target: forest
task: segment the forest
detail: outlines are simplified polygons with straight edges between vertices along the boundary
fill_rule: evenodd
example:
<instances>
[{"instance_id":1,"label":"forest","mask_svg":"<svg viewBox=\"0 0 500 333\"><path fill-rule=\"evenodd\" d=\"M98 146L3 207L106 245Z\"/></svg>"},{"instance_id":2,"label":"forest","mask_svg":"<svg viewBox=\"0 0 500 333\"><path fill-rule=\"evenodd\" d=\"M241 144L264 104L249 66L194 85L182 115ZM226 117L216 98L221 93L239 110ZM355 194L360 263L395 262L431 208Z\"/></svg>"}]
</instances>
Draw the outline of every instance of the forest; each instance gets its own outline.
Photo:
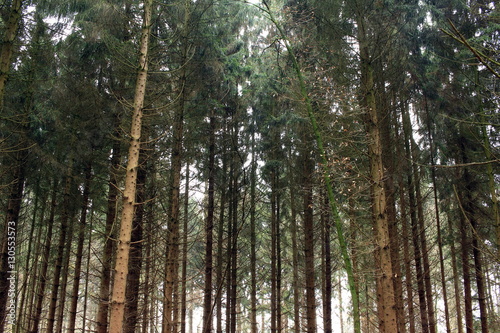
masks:
<instances>
[{"instance_id":1,"label":"forest","mask_svg":"<svg viewBox=\"0 0 500 333\"><path fill-rule=\"evenodd\" d=\"M396 333L500 333L500 11L497 1L487 0L1 0L0 13L0 332L191 333L281 332Z\"/></svg>"}]
</instances>

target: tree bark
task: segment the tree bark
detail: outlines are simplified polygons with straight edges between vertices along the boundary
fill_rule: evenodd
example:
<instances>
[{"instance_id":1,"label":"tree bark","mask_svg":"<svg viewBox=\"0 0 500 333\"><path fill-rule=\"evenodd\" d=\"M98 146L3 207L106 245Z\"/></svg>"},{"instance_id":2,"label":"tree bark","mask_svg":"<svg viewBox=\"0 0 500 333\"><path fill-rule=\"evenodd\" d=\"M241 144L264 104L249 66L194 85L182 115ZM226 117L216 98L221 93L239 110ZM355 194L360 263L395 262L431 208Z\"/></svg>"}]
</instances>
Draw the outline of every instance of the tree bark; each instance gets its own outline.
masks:
<instances>
[{"instance_id":1,"label":"tree bark","mask_svg":"<svg viewBox=\"0 0 500 333\"><path fill-rule=\"evenodd\" d=\"M89 201L90 189L92 174L92 168L90 162L85 168L84 175L85 173L84 187L82 197L82 206L78 228L78 240L74 268L74 276L71 297L71 302L69 312L68 332L75 332L76 319L79 294L79 287L80 283L84 244L85 240L85 235L87 220L87 213L89 206Z\"/></svg>"},{"instance_id":2,"label":"tree bark","mask_svg":"<svg viewBox=\"0 0 500 333\"><path fill-rule=\"evenodd\" d=\"M151 26L152 6L152 0L144 0L144 16L141 34L139 61L139 68L137 76L134 99L134 107L130 132L131 136L126 172L125 187L123 194L123 206L121 218L119 237L117 247L114 281L112 294L109 333L122 333L126 298L125 297L130 249L130 244L135 205L136 185L137 172L140 149L141 127L144 99L146 91L146 86L148 70L148 48Z\"/></svg>"},{"instance_id":3,"label":"tree bark","mask_svg":"<svg viewBox=\"0 0 500 333\"><path fill-rule=\"evenodd\" d=\"M312 158L305 147L302 158L303 168L303 177L302 181L303 187L303 211L304 235L305 239L304 244L305 272L306 309L306 333L316 333L316 308L315 285L314 252L314 230L313 207L313 198L312 179L314 171L314 166Z\"/></svg>"},{"instance_id":4,"label":"tree bark","mask_svg":"<svg viewBox=\"0 0 500 333\"><path fill-rule=\"evenodd\" d=\"M213 109L210 118L209 150L208 163L208 192L207 213L205 223L205 275L204 296L203 329L203 333L211 333L212 329L212 288L213 252L213 227L215 204L214 206L215 184L215 137L216 125L215 112Z\"/></svg>"},{"instance_id":5,"label":"tree bark","mask_svg":"<svg viewBox=\"0 0 500 333\"><path fill-rule=\"evenodd\" d=\"M365 18L358 14L357 20L358 28L358 41L360 46L361 94L361 106L365 108L365 124L368 142L368 152L370 160L370 171L372 214L374 226L374 233L377 276L377 302L379 317L379 331L386 333L398 331L396 306L393 278L395 278L391 256L391 241L389 231L389 223L387 213L387 200L384 188L384 168L382 154L382 145L375 97L373 69L369 52Z\"/></svg>"},{"instance_id":6,"label":"tree bark","mask_svg":"<svg viewBox=\"0 0 500 333\"><path fill-rule=\"evenodd\" d=\"M57 199L57 181L54 181L53 188L51 192L52 197L51 202L51 206L49 216L47 223L47 231L45 239L45 243L43 249L40 272L39 277L39 281L36 298L35 304L35 313L33 317L33 322L30 329L30 333L39 333L39 328L43 306L43 302L45 295L45 291L48 278L47 277L48 267L50 254L52 246L52 233L54 224Z\"/></svg>"},{"instance_id":7,"label":"tree bark","mask_svg":"<svg viewBox=\"0 0 500 333\"><path fill-rule=\"evenodd\" d=\"M116 140L114 141L111 156L109 171L107 207L103 251L101 262L102 266L100 279L98 311L96 317L96 333L106 333L108 326L108 319L111 276L111 271L113 251L113 243L111 239L116 218L118 190L118 178L117 173L120 165L121 155L121 148L119 124L119 120L117 116L115 128L115 133Z\"/></svg>"}]
</instances>

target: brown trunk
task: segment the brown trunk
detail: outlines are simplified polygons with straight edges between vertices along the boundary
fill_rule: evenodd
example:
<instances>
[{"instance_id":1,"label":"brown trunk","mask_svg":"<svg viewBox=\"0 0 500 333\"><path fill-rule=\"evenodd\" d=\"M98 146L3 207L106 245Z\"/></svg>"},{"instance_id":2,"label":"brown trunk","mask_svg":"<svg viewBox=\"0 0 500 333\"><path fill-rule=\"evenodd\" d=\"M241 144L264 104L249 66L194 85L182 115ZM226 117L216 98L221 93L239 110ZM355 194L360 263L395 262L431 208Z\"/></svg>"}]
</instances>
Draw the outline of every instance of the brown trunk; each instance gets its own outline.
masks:
<instances>
[{"instance_id":1,"label":"brown trunk","mask_svg":"<svg viewBox=\"0 0 500 333\"><path fill-rule=\"evenodd\" d=\"M252 131L252 136L251 147L252 151L250 185L250 227L250 266L251 281L250 292L250 321L251 333L258 333L257 312L257 279L256 260L257 262L256 251L257 238L256 229L256 199L257 165L256 156L255 135L255 131Z\"/></svg>"},{"instance_id":2,"label":"brown trunk","mask_svg":"<svg viewBox=\"0 0 500 333\"><path fill-rule=\"evenodd\" d=\"M409 202L411 233L413 247L418 293L421 324L423 333L429 333L429 324L427 306L425 293L424 278L422 264L421 246L419 228L417 217L417 203L415 197L415 185L413 175L412 155L410 145L411 139L411 123L406 106L403 110L403 129L405 140L405 156L409 164L407 172L407 182Z\"/></svg>"},{"instance_id":3,"label":"brown trunk","mask_svg":"<svg viewBox=\"0 0 500 333\"><path fill-rule=\"evenodd\" d=\"M297 230L297 217L295 193L294 188L291 187L290 190L291 212L291 235L292 241L293 281L292 283L293 287L293 308L294 332L299 333L301 332L300 317L300 311L301 295L299 285L299 255L298 251Z\"/></svg>"},{"instance_id":4,"label":"brown trunk","mask_svg":"<svg viewBox=\"0 0 500 333\"><path fill-rule=\"evenodd\" d=\"M316 333L316 308L314 262L314 231L313 208L313 199L312 178L314 171L314 166L312 158L308 152L304 151L303 154L303 178L302 182L303 186L303 209L304 237L305 279L306 305L306 333Z\"/></svg>"},{"instance_id":5,"label":"brown trunk","mask_svg":"<svg viewBox=\"0 0 500 333\"><path fill-rule=\"evenodd\" d=\"M277 243L276 226L277 222L276 215L276 185L275 181L276 177L276 172L273 166L270 177L271 177L271 196L270 200L271 206L271 219L270 223L271 227L271 274L270 278L271 280L271 326L270 324L271 333L277 332L278 321L277 314Z\"/></svg>"},{"instance_id":6,"label":"brown trunk","mask_svg":"<svg viewBox=\"0 0 500 333\"><path fill-rule=\"evenodd\" d=\"M79 294L79 288L81 276L81 271L85 238L86 233L87 213L89 206L89 201L90 187L92 175L92 168L90 162L85 168L84 172L85 176L84 186L82 198L82 206L79 224L78 227L78 241L74 267L74 276L71 297L71 301L69 313L68 332L74 332L76 323L77 310Z\"/></svg>"},{"instance_id":7,"label":"brown trunk","mask_svg":"<svg viewBox=\"0 0 500 333\"><path fill-rule=\"evenodd\" d=\"M180 333L186 333L187 300L187 273L188 251L188 241L189 223L189 202L190 170L190 166L189 162L186 163L185 184L184 200L183 211L183 218L182 253L182 258L181 281L181 302Z\"/></svg>"},{"instance_id":8,"label":"brown trunk","mask_svg":"<svg viewBox=\"0 0 500 333\"><path fill-rule=\"evenodd\" d=\"M59 291L61 281L60 281L64 257L66 246L66 242L70 244L67 238L70 233L69 230L69 213L68 211L70 203L70 193L72 182L72 167L69 165L67 172L65 183L61 221L57 251L57 258L54 266L53 285L50 298L49 310L47 320L47 326L46 333L52 333L54 330L54 326L56 319L56 314Z\"/></svg>"},{"instance_id":9,"label":"brown trunk","mask_svg":"<svg viewBox=\"0 0 500 333\"><path fill-rule=\"evenodd\" d=\"M435 155L434 150L434 145L433 134L431 130L431 122L427 102L425 99L425 107L427 118L427 128L429 140L430 153L431 173L431 178L433 187L434 205L437 234L438 249L440 266L440 272L442 293L445 313L445 321L446 329L447 333L451 333L450 318L448 300L448 295L445 276L444 258L443 251L443 245L441 231L440 211L438 203L438 198L436 174L434 158Z\"/></svg>"},{"instance_id":10,"label":"brown trunk","mask_svg":"<svg viewBox=\"0 0 500 333\"><path fill-rule=\"evenodd\" d=\"M330 229L329 206L328 199L325 193L323 193L324 203L321 214L323 242L322 252L323 276L322 275L323 283L323 325L325 333L332 333L332 319L331 315L332 309L331 305L332 293L332 273L330 239ZM338 297L341 297L340 292ZM339 304L342 304L341 300Z\"/></svg>"},{"instance_id":11,"label":"brown trunk","mask_svg":"<svg viewBox=\"0 0 500 333\"><path fill-rule=\"evenodd\" d=\"M466 228L470 228L470 233L475 272L475 276L477 288L477 295L479 306L481 329L481 333L488 333L489 331L488 323L486 289L485 278L483 270L482 255L479 243L478 224L476 214L477 209L474 202L473 195L474 192L472 176L468 169L469 168L464 168L462 177L464 184L463 198L461 203L464 217L463 222L467 224ZM469 161L466 155L465 148L462 141L461 150L463 163L468 163Z\"/></svg>"},{"instance_id":12,"label":"brown trunk","mask_svg":"<svg viewBox=\"0 0 500 333\"><path fill-rule=\"evenodd\" d=\"M24 164L25 162L23 156L26 154L22 151L16 154L15 162L17 165L14 170L12 180L10 184L9 195L7 202L7 208L1 238L1 249L0 256L1 264L0 275L0 332L7 321L11 325L15 322L15 298L12 298L12 292L9 297L9 290L14 290L16 287L16 268L15 257L18 223L24 189L25 177Z\"/></svg>"},{"instance_id":13,"label":"brown trunk","mask_svg":"<svg viewBox=\"0 0 500 333\"><path fill-rule=\"evenodd\" d=\"M461 303L461 298L460 281L460 277L458 272L457 261L457 251L455 247L455 237L453 232L452 235L452 240L450 243L450 250L452 267L453 275L453 281L455 297L455 302L456 324L458 333L463 333L463 317ZM453 224L454 219L448 211L448 229L452 231L458 229Z\"/></svg>"},{"instance_id":14,"label":"brown trunk","mask_svg":"<svg viewBox=\"0 0 500 333\"><path fill-rule=\"evenodd\" d=\"M119 140L121 131L119 129L118 118L114 135L115 133L116 140L113 144L111 160L109 171L108 192L107 206L103 252L101 261L102 265L99 290L99 298L98 309L96 319L96 333L107 333L108 319L109 299L111 278L111 273L113 250L113 243L111 240L113 232L113 227L116 221L117 202L118 192L118 186L117 173L120 165L121 155L121 143Z\"/></svg>"},{"instance_id":15,"label":"brown trunk","mask_svg":"<svg viewBox=\"0 0 500 333\"><path fill-rule=\"evenodd\" d=\"M211 333L212 329L212 291L213 249L213 230L214 212L215 208L214 204L215 188L215 143L216 127L215 110L213 110L210 119L209 153L208 160L208 193L207 212L205 224L205 235L206 239L205 250L205 275L204 298L203 329L203 333Z\"/></svg>"},{"instance_id":16,"label":"brown trunk","mask_svg":"<svg viewBox=\"0 0 500 333\"><path fill-rule=\"evenodd\" d=\"M148 45L151 26L152 6L152 0L144 0L144 17L141 35L139 63L134 99L134 107L130 132L131 140L128 155L128 159L126 171L125 186L123 194L123 206L116 255L116 259L114 281L112 294L109 333L122 333L123 326L126 297L125 297L130 249L130 244L135 205L136 185L137 172L140 148L141 128L142 116L148 70Z\"/></svg>"},{"instance_id":17,"label":"brown trunk","mask_svg":"<svg viewBox=\"0 0 500 333\"><path fill-rule=\"evenodd\" d=\"M32 325L30 329L30 333L39 333L39 328L40 324L43 305L43 301L45 296L45 292L47 280L47 276L49 260L52 244L52 233L54 224L56 204L57 188L57 182L54 182L52 193L51 205L49 217L47 224L48 225L47 230L42 256L41 266L39 276L39 282L37 291L36 300L35 312L33 317L33 321Z\"/></svg>"},{"instance_id":18,"label":"brown trunk","mask_svg":"<svg viewBox=\"0 0 500 333\"><path fill-rule=\"evenodd\" d=\"M220 203L220 207L217 236L217 266L216 270L217 282L217 288L216 290L217 294L216 298L217 318L216 329L217 333L222 333L222 294L225 272L223 271L224 253L223 249L224 227L225 216L226 194L226 187L221 185ZM222 184L226 184L227 178L226 176L227 172L227 156L225 146L225 144L222 149ZM223 135L223 142L226 142L224 134Z\"/></svg>"},{"instance_id":19,"label":"brown trunk","mask_svg":"<svg viewBox=\"0 0 500 333\"><path fill-rule=\"evenodd\" d=\"M146 181L147 177L146 162L146 151L141 149L139 168L137 173L136 194L136 207L132 227L130 254L126 292L125 319L123 333L134 333L140 317L138 312L140 281L143 258L142 254L143 244L143 230L145 205L144 202L147 201L146 194Z\"/></svg>"}]
</instances>

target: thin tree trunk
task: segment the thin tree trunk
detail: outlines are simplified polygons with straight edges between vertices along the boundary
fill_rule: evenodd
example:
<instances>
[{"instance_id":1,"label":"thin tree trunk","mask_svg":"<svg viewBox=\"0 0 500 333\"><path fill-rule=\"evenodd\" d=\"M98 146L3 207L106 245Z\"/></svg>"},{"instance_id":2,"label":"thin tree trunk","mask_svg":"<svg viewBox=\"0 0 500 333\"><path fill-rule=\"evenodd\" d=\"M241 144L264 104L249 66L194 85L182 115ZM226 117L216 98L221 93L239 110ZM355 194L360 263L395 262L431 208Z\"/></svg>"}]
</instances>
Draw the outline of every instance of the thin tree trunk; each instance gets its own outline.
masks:
<instances>
[{"instance_id":1,"label":"thin tree trunk","mask_svg":"<svg viewBox=\"0 0 500 333\"><path fill-rule=\"evenodd\" d=\"M258 333L257 310L257 281L256 260L257 262L256 251L257 237L256 230L256 186L257 176L256 172L257 166L256 158L255 135L255 131L252 131L251 147L252 151L251 153L252 159L251 157L250 194L250 248L250 267L251 280L250 291L250 319L251 333Z\"/></svg>"},{"instance_id":2,"label":"thin tree trunk","mask_svg":"<svg viewBox=\"0 0 500 333\"><path fill-rule=\"evenodd\" d=\"M425 107L427 118L427 128L429 140L430 153L431 173L431 178L433 187L434 205L437 234L438 249L440 266L441 286L444 306L445 314L445 321L446 329L447 333L451 333L450 318L448 300L448 295L445 276L444 258L443 251L443 246L441 230L440 211L438 203L438 199L436 175L434 156L435 156L433 135L431 129L431 124L427 101L425 99Z\"/></svg>"},{"instance_id":3,"label":"thin tree trunk","mask_svg":"<svg viewBox=\"0 0 500 333\"><path fill-rule=\"evenodd\" d=\"M182 333L186 333L187 300L187 268L188 252L189 214L189 197L190 175L190 166L189 162L186 163L185 184L184 200L183 211L183 232L182 251L181 294L181 311L180 324L181 322L180 331Z\"/></svg>"},{"instance_id":4,"label":"thin tree trunk","mask_svg":"<svg viewBox=\"0 0 500 333\"><path fill-rule=\"evenodd\" d=\"M486 289L485 279L483 270L482 255L479 243L479 237L477 228L478 224L476 217L476 210L473 197L473 193L474 189L472 184L473 179L467 167L463 171L464 193L464 198L462 203L462 207L464 218L463 222L467 224L467 228L470 228L470 235L471 239L476 281L477 289L477 295L479 306L481 329L482 333L489 333L488 323ZM463 163L469 163L468 159L465 153L465 147L461 145L462 159ZM460 140L462 144L464 140Z\"/></svg>"},{"instance_id":5,"label":"thin tree trunk","mask_svg":"<svg viewBox=\"0 0 500 333\"><path fill-rule=\"evenodd\" d=\"M71 243L67 240L69 233L69 213L68 211L70 203L70 193L72 182L72 167L70 161L70 166L68 166L65 183L63 201L63 210L61 218L60 233L57 249L57 255L54 268L53 283L50 299L49 310L47 320L47 326L46 333L54 333L54 325L56 321L56 314L58 298L61 282L60 280L66 246L65 247L66 242Z\"/></svg>"},{"instance_id":6,"label":"thin tree trunk","mask_svg":"<svg viewBox=\"0 0 500 333\"><path fill-rule=\"evenodd\" d=\"M415 197L415 187L412 169L412 157L410 145L411 137L411 125L408 111L405 106L403 109L403 130L405 138L405 155L410 164L407 171L407 180L411 228L414 257L418 290L418 294L422 332L427 333L429 332L429 325L423 273L420 236L417 218L417 205Z\"/></svg>"},{"instance_id":7,"label":"thin tree trunk","mask_svg":"<svg viewBox=\"0 0 500 333\"><path fill-rule=\"evenodd\" d=\"M216 329L217 333L222 333L222 291L224 280L223 261L223 246L225 213L226 195L226 187L221 185L220 203L220 207L217 236L217 266L216 270L217 282L217 296L215 301L216 303L217 315L216 322ZM222 154L222 184L226 184L227 178L227 162L225 144L223 146L221 156ZM223 141L226 142L224 134Z\"/></svg>"},{"instance_id":8,"label":"thin tree trunk","mask_svg":"<svg viewBox=\"0 0 500 333\"><path fill-rule=\"evenodd\" d=\"M453 275L453 280L455 299L455 308L457 329L458 333L463 333L463 317L461 304L461 300L460 279L457 266L457 251L455 247L455 236L450 243L450 250L451 260ZM451 215L448 211L448 229L452 231L457 229L455 228L452 222L454 219L449 215Z\"/></svg>"},{"instance_id":9,"label":"thin tree trunk","mask_svg":"<svg viewBox=\"0 0 500 333\"><path fill-rule=\"evenodd\" d=\"M360 333L361 331L359 308L359 297L352 266L352 262L349 254L347 242L344 236L343 226L335 199L332 183L328 170L324 170L323 177L329 200L332 217L335 222L336 231L342 258L347 275L349 290L351 294L352 307L353 311L352 315L355 333ZM312 128L315 139L322 164L325 168L329 163L323 143L323 137L318 124L312 103L300 65L294 52L294 49L286 35L285 31L280 24L275 18L273 12L265 1L265 8L262 8L279 32L280 36L283 40L294 69L297 78L299 82L300 90L300 94L303 99Z\"/></svg>"},{"instance_id":10,"label":"thin tree trunk","mask_svg":"<svg viewBox=\"0 0 500 333\"><path fill-rule=\"evenodd\" d=\"M291 214L291 227L292 249L292 257L293 283L292 281L293 289L293 304L294 332L299 333L301 332L300 315L300 311L301 295L299 285L299 255L298 251L297 230L297 217L296 204L295 193L294 188L290 188Z\"/></svg>"},{"instance_id":11,"label":"thin tree trunk","mask_svg":"<svg viewBox=\"0 0 500 333\"><path fill-rule=\"evenodd\" d=\"M204 297L203 328L203 333L211 333L212 329L212 288L213 252L213 227L215 204L214 206L215 186L215 137L216 125L215 112L213 109L210 118L209 152L208 161L208 191L207 214L205 224L205 235L206 239L205 250L205 274Z\"/></svg>"},{"instance_id":12,"label":"thin tree trunk","mask_svg":"<svg viewBox=\"0 0 500 333\"><path fill-rule=\"evenodd\" d=\"M106 217L103 251L101 262L102 266L99 289L99 298L98 309L96 317L96 333L106 333L108 326L108 317L111 276L111 271L113 251L113 243L111 239L113 232L113 227L116 220L117 208L118 186L117 173L120 165L121 155L121 142L119 141L120 135L119 124L115 124L115 137L117 138L113 144L111 159L109 170L108 193Z\"/></svg>"},{"instance_id":13,"label":"thin tree trunk","mask_svg":"<svg viewBox=\"0 0 500 333\"><path fill-rule=\"evenodd\" d=\"M312 158L305 147L303 154L303 193L304 235L305 239L304 244L305 270L306 311L306 333L316 333L316 308L315 285L314 252L314 229L313 206L313 199L312 178L314 171L314 167Z\"/></svg>"},{"instance_id":14,"label":"thin tree trunk","mask_svg":"<svg viewBox=\"0 0 500 333\"><path fill-rule=\"evenodd\" d=\"M92 242L93 240L92 233L90 233L88 237L87 256L85 277L84 300L84 305L82 313L82 328L83 332L87 326L87 318L89 298L89 291L90 273L91 251ZM90 212L91 217L90 222L89 229L93 231L94 219L94 213L92 209Z\"/></svg>"},{"instance_id":15,"label":"thin tree trunk","mask_svg":"<svg viewBox=\"0 0 500 333\"><path fill-rule=\"evenodd\" d=\"M69 217L68 237L67 237L63 256L64 258L62 266L61 279L59 287L60 291L58 298L59 304L57 308L56 319L56 333L63 333L63 326L65 318L65 313L67 313L66 299L67 297L67 289L69 274L70 264L72 253L71 249L72 249L75 221L76 219L74 210Z\"/></svg>"},{"instance_id":16,"label":"thin tree trunk","mask_svg":"<svg viewBox=\"0 0 500 333\"><path fill-rule=\"evenodd\" d=\"M54 183L53 188L51 192L52 194L51 205L49 216L47 223L47 231L42 255L41 266L39 277L39 282L37 291L36 300L35 313L33 317L33 323L30 329L30 333L39 333L39 328L43 306L43 300L44 300L47 278L48 267L50 254L52 246L52 234L54 223L55 217L56 201L58 184L55 180Z\"/></svg>"},{"instance_id":17,"label":"thin tree trunk","mask_svg":"<svg viewBox=\"0 0 500 333\"><path fill-rule=\"evenodd\" d=\"M429 323L429 333L436 333L436 320L435 316L433 294L430 274L429 253L427 245L427 238L425 230L425 221L423 209L423 199L421 194L420 177L419 167L415 165L414 170L415 187L417 210L418 230L421 249L421 253L423 266L423 275ZM416 155L416 144L412 141L412 150ZM416 156L412 160L417 161Z\"/></svg>"},{"instance_id":18,"label":"thin tree trunk","mask_svg":"<svg viewBox=\"0 0 500 333\"><path fill-rule=\"evenodd\" d=\"M271 215L270 219L271 233L271 277L270 275L271 283L271 326L270 324L271 333L277 333L277 320L278 322L277 313L277 241L278 243L276 232L277 228L276 226L277 222L276 215L276 171L274 166L270 174L271 179L271 196L270 200L271 204Z\"/></svg>"},{"instance_id":19,"label":"thin tree trunk","mask_svg":"<svg viewBox=\"0 0 500 333\"><path fill-rule=\"evenodd\" d=\"M36 224L38 208L41 195L40 192L40 179L37 179L36 187L34 194L33 214L30 229L28 247L26 255L25 269L27 273L24 278L20 288L22 288L20 301L18 309L18 321L16 327L16 332L27 331L29 330L29 318L31 318L33 314L33 298L39 266L36 260L40 254L40 244L43 227L37 228ZM45 216L45 211L47 200L46 196L42 198L43 203L40 214L40 220L42 226ZM33 251L32 246L35 245L34 260L32 253ZM28 302L29 306L26 307L26 298L31 298ZM37 229L36 238L34 240L34 233Z\"/></svg>"},{"instance_id":20,"label":"thin tree trunk","mask_svg":"<svg viewBox=\"0 0 500 333\"><path fill-rule=\"evenodd\" d=\"M84 187L82 197L82 206L78 228L78 241L74 267L74 276L71 297L71 302L69 312L68 332L75 332L76 319L79 294L79 288L80 284L83 253L86 232L87 214L89 206L89 201L90 187L92 175L92 168L90 162L85 168L84 172L85 176Z\"/></svg>"},{"instance_id":21,"label":"thin tree trunk","mask_svg":"<svg viewBox=\"0 0 500 333\"><path fill-rule=\"evenodd\" d=\"M323 325L325 333L332 333L332 307L331 303L332 295L332 266L331 262L330 233L331 226L328 211L328 199L324 193L323 194L324 204L322 208L321 218L322 222L323 248L322 246L323 274L322 278L323 280ZM340 307L340 312L342 317L342 311ZM338 296L341 297L341 292ZM342 304L341 299L339 304Z\"/></svg>"},{"instance_id":22,"label":"thin tree trunk","mask_svg":"<svg viewBox=\"0 0 500 333\"><path fill-rule=\"evenodd\" d=\"M135 90L134 101L134 107L130 135L131 133L131 140L128 155L128 159L126 171L125 188L123 194L123 205L118 243L116 255L116 259L114 281L112 295L109 333L122 333L126 298L125 297L130 249L130 243L135 204L136 182L140 148L142 112L146 90L146 86L148 70L148 46L151 26L152 6L152 0L144 0L144 16L141 34L139 65Z\"/></svg>"}]
</instances>

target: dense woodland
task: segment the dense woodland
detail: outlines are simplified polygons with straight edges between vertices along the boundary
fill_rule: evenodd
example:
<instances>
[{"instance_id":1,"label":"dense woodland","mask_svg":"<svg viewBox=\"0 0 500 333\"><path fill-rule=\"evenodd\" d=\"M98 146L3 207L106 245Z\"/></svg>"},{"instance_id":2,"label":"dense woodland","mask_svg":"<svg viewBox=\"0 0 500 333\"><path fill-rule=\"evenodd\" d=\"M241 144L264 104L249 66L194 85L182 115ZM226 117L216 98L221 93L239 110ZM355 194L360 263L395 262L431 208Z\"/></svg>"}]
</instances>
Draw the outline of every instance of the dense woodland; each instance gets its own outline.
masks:
<instances>
[{"instance_id":1,"label":"dense woodland","mask_svg":"<svg viewBox=\"0 0 500 333\"><path fill-rule=\"evenodd\" d=\"M338 332L463 333L500 331L500 215L499 211L500 143L500 10L496 1L426 0L5 0L0 5L0 215L0 332L184 333L189 332Z\"/></svg>"}]
</instances>

